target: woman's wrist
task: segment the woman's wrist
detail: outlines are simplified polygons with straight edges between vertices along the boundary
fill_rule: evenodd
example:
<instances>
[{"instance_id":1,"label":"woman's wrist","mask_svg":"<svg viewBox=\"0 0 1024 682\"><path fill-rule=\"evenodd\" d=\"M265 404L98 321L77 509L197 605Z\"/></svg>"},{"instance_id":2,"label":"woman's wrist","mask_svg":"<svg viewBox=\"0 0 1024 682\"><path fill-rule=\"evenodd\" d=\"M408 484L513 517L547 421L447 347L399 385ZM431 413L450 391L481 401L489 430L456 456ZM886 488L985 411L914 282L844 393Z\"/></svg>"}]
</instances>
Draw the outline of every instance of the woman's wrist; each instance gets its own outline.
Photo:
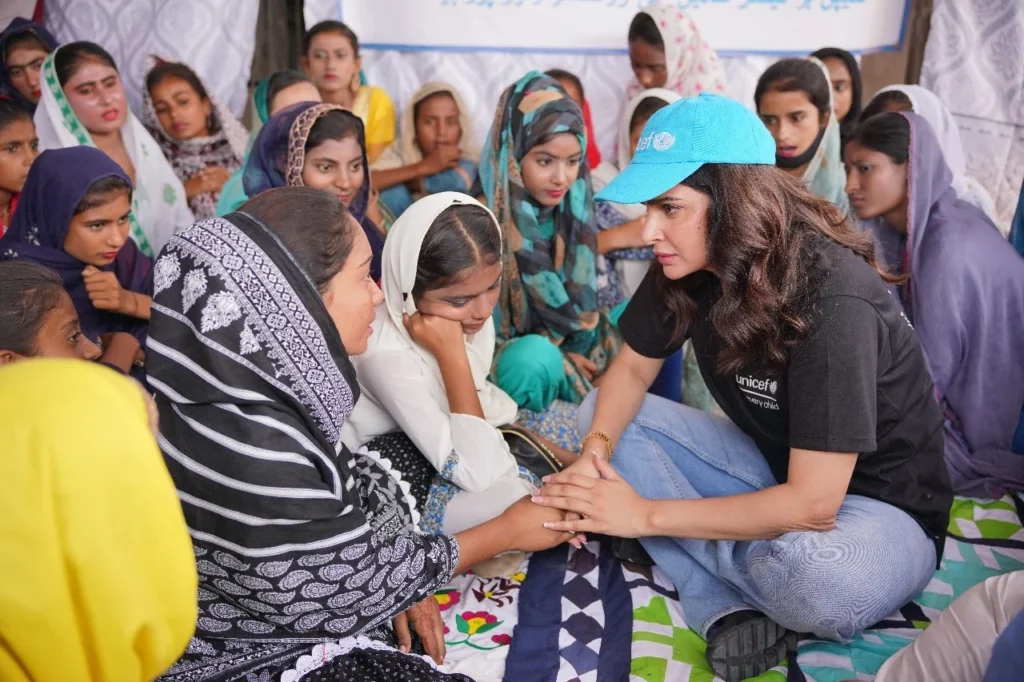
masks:
<instances>
[{"instance_id":1,"label":"woman's wrist","mask_svg":"<svg viewBox=\"0 0 1024 682\"><path fill-rule=\"evenodd\" d=\"M594 459L602 459L603 461L607 461L607 456L603 444L599 444L593 447L588 447L585 443L580 452L578 459L588 464L592 467Z\"/></svg>"},{"instance_id":2,"label":"woman's wrist","mask_svg":"<svg viewBox=\"0 0 1024 682\"><path fill-rule=\"evenodd\" d=\"M132 335L125 333L114 333L110 337L103 351L100 361L116 367L125 374L129 374L140 346L138 340Z\"/></svg>"},{"instance_id":3,"label":"woman's wrist","mask_svg":"<svg viewBox=\"0 0 1024 682\"><path fill-rule=\"evenodd\" d=\"M654 500L644 498L642 506L642 513L638 515L637 537L648 537L660 535L664 535L664 533L659 531L659 500Z\"/></svg>"},{"instance_id":4,"label":"woman's wrist","mask_svg":"<svg viewBox=\"0 0 1024 682\"><path fill-rule=\"evenodd\" d=\"M508 532L507 526L509 522L507 510L500 515L482 524L457 533L453 536L458 541L460 550L460 560L456 572L462 573L481 561L505 552L514 550L515 539L514 533Z\"/></svg>"},{"instance_id":5,"label":"woman's wrist","mask_svg":"<svg viewBox=\"0 0 1024 682\"><path fill-rule=\"evenodd\" d=\"M610 461L614 452L614 444L609 436L602 431L596 430L592 430L581 440L581 454L590 453L608 462Z\"/></svg>"},{"instance_id":6,"label":"woman's wrist","mask_svg":"<svg viewBox=\"0 0 1024 682\"><path fill-rule=\"evenodd\" d=\"M108 343L103 350L114 349L125 350L130 352L134 356L135 353L141 346L137 338L131 334L124 332L114 332L109 337Z\"/></svg>"},{"instance_id":7,"label":"woman's wrist","mask_svg":"<svg viewBox=\"0 0 1024 682\"><path fill-rule=\"evenodd\" d=\"M120 295L120 303L118 312L127 316L132 316L135 314L137 307L133 292L123 289L122 288Z\"/></svg>"},{"instance_id":8,"label":"woman's wrist","mask_svg":"<svg viewBox=\"0 0 1024 682\"><path fill-rule=\"evenodd\" d=\"M458 343L432 353L437 362L448 399L450 414L462 414L477 417L481 419L485 418L472 373L472 369L463 343Z\"/></svg>"},{"instance_id":9,"label":"woman's wrist","mask_svg":"<svg viewBox=\"0 0 1024 682\"><path fill-rule=\"evenodd\" d=\"M408 181L415 182L420 182L424 179L432 175L432 169L427 159L425 158L413 165L415 176ZM422 192L422 185L420 184L419 188Z\"/></svg>"},{"instance_id":10,"label":"woman's wrist","mask_svg":"<svg viewBox=\"0 0 1024 682\"><path fill-rule=\"evenodd\" d=\"M455 343L451 344L446 344L441 347L428 349L435 358L443 374L445 368L459 370L470 367L469 363L468 354L464 343Z\"/></svg>"}]
</instances>

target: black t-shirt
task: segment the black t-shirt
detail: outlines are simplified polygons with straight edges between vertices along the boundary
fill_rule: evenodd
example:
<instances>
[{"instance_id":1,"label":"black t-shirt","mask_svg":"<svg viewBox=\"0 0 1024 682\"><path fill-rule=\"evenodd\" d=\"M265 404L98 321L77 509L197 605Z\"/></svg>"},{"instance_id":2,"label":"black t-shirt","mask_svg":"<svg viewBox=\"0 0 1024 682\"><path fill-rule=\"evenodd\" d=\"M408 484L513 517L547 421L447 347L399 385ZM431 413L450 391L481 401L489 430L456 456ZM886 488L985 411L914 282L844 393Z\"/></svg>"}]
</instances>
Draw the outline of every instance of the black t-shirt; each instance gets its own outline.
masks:
<instances>
[{"instance_id":1,"label":"black t-shirt","mask_svg":"<svg viewBox=\"0 0 1024 682\"><path fill-rule=\"evenodd\" d=\"M733 422L754 440L780 483L787 480L790 448L859 454L847 493L878 499L906 511L935 539L937 554L941 557L952 494L944 459L943 419L917 337L905 315L875 270L850 250L822 238L818 245L820 281L808 316L809 334L790 354L788 365L782 372L754 365L724 376L717 371L717 358L722 345L710 322L710 310L721 294L718 280L704 272L681 280L698 309L688 331L702 375L716 401ZM662 301L651 272L646 276L618 323L628 346L645 357L664 358L681 348L681 341L672 342L675 318Z\"/></svg>"}]
</instances>

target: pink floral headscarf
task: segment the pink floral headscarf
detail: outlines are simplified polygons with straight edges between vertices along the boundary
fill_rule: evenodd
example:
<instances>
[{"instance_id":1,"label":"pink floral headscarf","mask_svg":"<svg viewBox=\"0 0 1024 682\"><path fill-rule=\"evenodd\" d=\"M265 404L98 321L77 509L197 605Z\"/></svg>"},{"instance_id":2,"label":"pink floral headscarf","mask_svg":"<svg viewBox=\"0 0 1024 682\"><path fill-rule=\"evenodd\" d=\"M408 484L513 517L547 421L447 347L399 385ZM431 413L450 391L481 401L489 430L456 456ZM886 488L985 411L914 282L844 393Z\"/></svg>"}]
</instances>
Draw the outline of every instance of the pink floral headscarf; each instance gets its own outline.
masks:
<instances>
[{"instance_id":1,"label":"pink floral headscarf","mask_svg":"<svg viewBox=\"0 0 1024 682\"><path fill-rule=\"evenodd\" d=\"M718 56L703 38L695 21L685 12L675 7L673 3L656 3L644 8L643 12L652 17L660 32L664 43L668 77L664 88L675 92L685 98L705 92L725 94L725 78ZM644 87L634 78L628 86L627 95L631 98L643 91Z\"/></svg>"}]
</instances>

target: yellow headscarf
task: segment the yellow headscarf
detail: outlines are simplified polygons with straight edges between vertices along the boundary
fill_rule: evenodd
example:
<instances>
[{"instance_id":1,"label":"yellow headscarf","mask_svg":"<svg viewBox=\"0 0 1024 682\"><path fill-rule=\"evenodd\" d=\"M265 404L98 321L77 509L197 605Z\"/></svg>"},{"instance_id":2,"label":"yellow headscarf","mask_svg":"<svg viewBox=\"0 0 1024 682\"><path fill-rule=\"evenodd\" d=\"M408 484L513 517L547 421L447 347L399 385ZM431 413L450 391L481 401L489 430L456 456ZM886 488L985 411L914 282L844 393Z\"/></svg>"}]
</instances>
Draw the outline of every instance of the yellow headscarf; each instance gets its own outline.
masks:
<instances>
[{"instance_id":1,"label":"yellow headscarf","mask_svg":"<svg viewBox=\"0 0 1024 682\"><path fill-rule=\"evenodd\" d=\"M0 659L0 680L50 682L153 680L180 658L193 632L197 613L197 577L192 546L173 484L147 424L146 408L137 388L108 368L78 360L28 360L0 369Z\"/></svg>"}]
</instances>

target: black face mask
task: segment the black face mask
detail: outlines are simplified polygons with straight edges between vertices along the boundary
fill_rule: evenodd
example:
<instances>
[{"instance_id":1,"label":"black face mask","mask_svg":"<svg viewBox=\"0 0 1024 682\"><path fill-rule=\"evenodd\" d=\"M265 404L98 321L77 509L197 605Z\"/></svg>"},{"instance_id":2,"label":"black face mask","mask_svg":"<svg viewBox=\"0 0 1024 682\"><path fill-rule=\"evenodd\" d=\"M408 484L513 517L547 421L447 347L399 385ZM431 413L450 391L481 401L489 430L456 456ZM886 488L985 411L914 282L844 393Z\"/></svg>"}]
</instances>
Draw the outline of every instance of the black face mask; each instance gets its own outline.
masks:
<instances>
[{"instance_id":1,"label":"black face mask","mask_svg":"<svg viewBox=\"0 0 1024 682\"><path fill-rule=\"evenodd\" d=\"M803 153L799 155L791 157L783 157L776 154L776 167L787 170L798 168L810 162L822 142L827 126L823 126L811 146Z\"/></svg>"}]
</instances>

